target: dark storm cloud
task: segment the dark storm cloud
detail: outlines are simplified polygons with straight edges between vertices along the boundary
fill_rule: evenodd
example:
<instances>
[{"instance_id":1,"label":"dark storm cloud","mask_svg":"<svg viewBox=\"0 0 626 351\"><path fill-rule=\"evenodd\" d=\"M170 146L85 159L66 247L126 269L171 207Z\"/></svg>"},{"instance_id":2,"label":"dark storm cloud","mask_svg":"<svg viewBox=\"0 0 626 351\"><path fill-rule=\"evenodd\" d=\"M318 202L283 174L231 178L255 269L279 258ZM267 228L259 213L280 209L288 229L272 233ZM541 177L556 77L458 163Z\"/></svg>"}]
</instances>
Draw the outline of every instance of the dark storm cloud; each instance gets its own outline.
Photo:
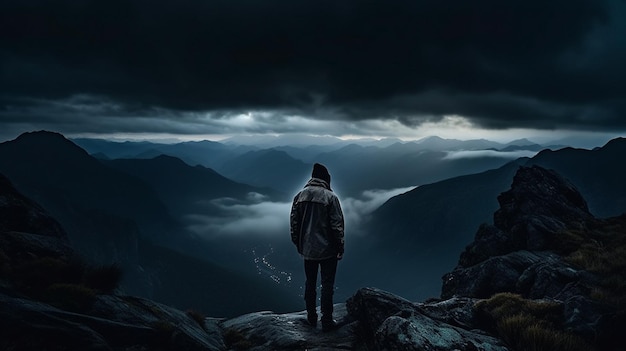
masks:
<instances>
[{"instance_id":1,"label":"dark storm cloud","mask_svg":"<svg viewBox=\"0 0 626 351\"><path fill-rule=\"evenodd\" d=\"M299 113L327 119L395 118L410 126L448 114L460 114L480 125L495 128L514 126L549 128L566 126L587 128L626 126L626 75L620 65L626 60L626 42L623 38L625 6L622 1L597 0L511 1L489 0L477 1L353 0L345 1L241 0L121 1L5 1L0 6L1 118L15 117L24 101L66 101L76 96L96 96L110 102L100 110L85 107L84 114L116 114L129 117L153 113L155 108L171 111L216 111L253 109Z\"/></svg>"}]
</instances>

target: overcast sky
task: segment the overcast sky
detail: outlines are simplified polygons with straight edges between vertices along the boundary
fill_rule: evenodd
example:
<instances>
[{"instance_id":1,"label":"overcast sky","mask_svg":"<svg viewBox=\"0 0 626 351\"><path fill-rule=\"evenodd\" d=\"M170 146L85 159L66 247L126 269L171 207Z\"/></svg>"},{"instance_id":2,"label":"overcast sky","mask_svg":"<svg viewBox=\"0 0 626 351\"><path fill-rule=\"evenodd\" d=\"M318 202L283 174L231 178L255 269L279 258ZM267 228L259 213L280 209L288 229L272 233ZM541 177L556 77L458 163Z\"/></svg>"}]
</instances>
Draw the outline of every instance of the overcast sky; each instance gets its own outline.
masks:
<instances>
[{"instance_id":1,"label":"overcast sky","mask_svg":"<svg viewBox=\"0 0 626 351\"><path fill-rule=\"evenodd\" d=\"M23 131L49 129L71 136L149 136L217 139L236 134L308 133L318 135L420 138L432 134L459 138L545 136L557 130L564 136L590 132L620 135L626 130L626 2L622 0L428 0L178 0L80 0L9 0L0 2L0 139L13 138Z\"/></svg>"}]
</instances>

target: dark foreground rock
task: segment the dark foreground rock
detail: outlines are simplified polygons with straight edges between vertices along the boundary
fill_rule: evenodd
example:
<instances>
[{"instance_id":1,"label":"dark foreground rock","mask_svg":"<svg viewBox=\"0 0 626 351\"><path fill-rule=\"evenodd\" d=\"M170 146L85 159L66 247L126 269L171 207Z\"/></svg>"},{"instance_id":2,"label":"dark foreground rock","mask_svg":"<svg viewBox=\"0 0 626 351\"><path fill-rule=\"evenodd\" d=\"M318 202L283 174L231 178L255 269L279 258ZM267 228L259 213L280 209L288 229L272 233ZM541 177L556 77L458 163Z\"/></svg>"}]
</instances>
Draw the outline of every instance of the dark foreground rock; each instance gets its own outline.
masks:
<instances>
[{"instance_id":1,"label":"dark foreground rock","mask_svg":"<svg viewBox=\"0 0 626 351\"><path fill-rule=\"evenodd\" d=\"M472 320L472 309L473 301L450 301L447 305L438 303L420 304L414 303L386 292L371 288L361 289L346 302L349 313L360 321L361 332L365 339L360 340L360 345L369 345L380 350L391 350L474 351L478 350L491 351L503 351L507 350L502 341L461 322Z\"/></svg>"},{"instance_id":2,"label":"dark foreground rock","mask_svg":"<svg viewBox=\"0 0 626 351\"><path fill-rule=\"evenodd\" d=\"M226 344L232 349L263 350L353 350L358 340L357 334L360 323L348 314L345 303L335 304L335 311L334 316L338 323L338 329L324 333L319 325L315 329L306 322L306 311L286 314L276 314L268 311L248 314L221 322L220 325L223 329Z\"/></svg>"},{"instance_id":3,"label":"dark foreground rock","mask_svg":"<svg viewBox=\"0 0 626 351\"><path fill-rule=\"evenodd\" d=\"M185 313L151 301L135 298L106 295L98 297L90 313L74 313L57 308L41 302L0 294L0 349L5 350L144 350L221 350L225 349L218 327L208 321L198 322Z\"/></svg>"},{"instance_id":4,"label":"dark foreground rock","mask_svg":"<svg viewBox=\"0 0 626 351\"><path fill-rule=\"evenodd\" d=\"M502 341L479 330L472 324L474 311L472 307L477 299L454 299L445 302L415 303L381 290L370 288L362 288L346 302L335 305L335 315L339 328L330 332L322 332L320 327L314 328L306 324L306 312L286 314L275 314L271 312L256 312L221 322L226 344L230 349L263 350L391 350L474 351L503 351L507 350Z\"/></svg>"}]
</instances>

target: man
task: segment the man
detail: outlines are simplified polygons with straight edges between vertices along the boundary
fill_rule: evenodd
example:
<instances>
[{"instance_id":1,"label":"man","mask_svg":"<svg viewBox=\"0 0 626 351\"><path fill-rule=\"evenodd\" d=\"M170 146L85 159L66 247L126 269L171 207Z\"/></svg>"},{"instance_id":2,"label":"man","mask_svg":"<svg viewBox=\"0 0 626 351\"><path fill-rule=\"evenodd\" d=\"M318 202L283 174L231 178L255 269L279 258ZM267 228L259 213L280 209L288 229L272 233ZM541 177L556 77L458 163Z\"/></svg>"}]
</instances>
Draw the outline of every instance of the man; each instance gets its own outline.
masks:
<instances>
[{"instance_id":1,"label":"man","mask_svg":"<svg viewBox=\"0 0 626 351\"><path fill-rule=\"evenodd\" d=\"M321 304L320 308L322 315L321 319L323 331L329 331L336 328L336 324L333 318L333 302L334 284L338 260L342 259L344 251L344 218L338 197L332 192L330 185L331 178L327 168L317 163L313 166L312 177L305 186L294 198L290 215L290 228L292 241L296 246L299 253L303 256L306 279L304 296L307 312L307 321L312 327L317 327L316 300L317 296L316 291L318 268L321 273Z\"/></svg>"}]
</instances>

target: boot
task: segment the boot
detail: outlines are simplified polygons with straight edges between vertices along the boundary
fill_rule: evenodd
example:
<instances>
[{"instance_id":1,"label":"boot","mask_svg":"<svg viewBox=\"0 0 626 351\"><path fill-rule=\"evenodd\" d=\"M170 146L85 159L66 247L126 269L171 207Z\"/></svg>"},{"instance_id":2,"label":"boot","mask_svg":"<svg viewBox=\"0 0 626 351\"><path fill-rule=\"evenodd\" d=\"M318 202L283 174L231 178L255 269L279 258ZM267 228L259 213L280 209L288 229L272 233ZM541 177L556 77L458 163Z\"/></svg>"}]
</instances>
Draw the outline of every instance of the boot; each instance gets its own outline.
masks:
<instances>
[{"instance_id":1,"label":"boot","mask_svg":"<svg viewBox=\"0 0 626 351\"><path fill-rule=\"evenodd\" d=\"M312 293L305 294L305 299L307 314L307 321L309 325L315 328L317 325L318 315L316 309L316 295L313 291Z\"/></svg>"},{"instance_id":2,"label":"boot","mask_svg":"<svg viewBox=\"0 0 626 351\"><path fill-rule=\"evenodd\" d=\"M318 325L317 324L318 316L316 312L307 312L307 320L308 324L314 328Z\"/></svg>"},{"instance_id":3,"label":"boot","mask_svg":"<svg viewBox=\"0 0 626 351\"><path fill-rule=\"evenodd\" d=\"M322 331L325 332L329 332L334 330L338 328L338 324L337 323L334 319L324 319L323 317L322 322Z\"/></svg>"},{"instance_id":4,"label":"boot","mask_svg":"<svg viewBox=\"0 0 626 351\"><path fill-rule=\"evenodd\" d=\"M322 316L321 321L322 325L322 329L324 332L331 331L337 328L337 324L333 317L333 305L332 301L327 298L323 298L321 308Z\"/></svg>"}]
</instances>

